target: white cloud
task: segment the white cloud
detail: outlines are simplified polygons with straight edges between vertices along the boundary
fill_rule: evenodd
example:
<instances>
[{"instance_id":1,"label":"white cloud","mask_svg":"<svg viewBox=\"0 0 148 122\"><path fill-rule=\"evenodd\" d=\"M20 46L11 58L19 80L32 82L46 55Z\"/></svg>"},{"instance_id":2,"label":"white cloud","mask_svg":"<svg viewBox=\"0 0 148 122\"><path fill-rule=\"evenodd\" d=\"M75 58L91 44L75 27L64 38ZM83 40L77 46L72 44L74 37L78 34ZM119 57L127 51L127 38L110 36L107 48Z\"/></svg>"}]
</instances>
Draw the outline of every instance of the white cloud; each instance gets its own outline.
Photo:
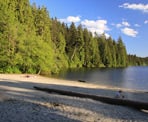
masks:
<instances>
[{"instance_id":1,"label":"white cloud","mask_svg":"<svg viewBox=\"0 0 148 122\"><path fill-rule=\"evenodd\" d=\"M138 24L134 24L135 27L140 27L140 25Z\"/></svg>"},{"instance_id":2,"label":"white cloud","mask_svg":"<svg viewBox=\"0 0 148 122\"><path fill-rule=\"evenodd\" d=\"M105 33L106 38L109 39L107 38L112 37L107 33Z\"/></svg>"},{"instance_id":3,"label":"white cloud","mask_svg":"<svg viewBox=\"0 0 148 122\"><path fill-rule=\"evenodd\" d=\"M145 19L144 24L148 24L148 20L146 20Z\"/></svg>"},{"instance_id":4,"label":"white cloud","mask_svg":"<svg viewBox=\"0 0 148 122\"><path fill-rule=\"evenodd\" d=\"M123 29L120 30L124 33L124 34L132 37L136 37L138 33L138 32L133 29L126 27Z\"/></svg>"},{"instance_id":5,"label":"white cloud","mask_svg":"<svg viewBox=\"0 0 148 122\"><path fill-rule=\"evenodd\" d=\"M76 23L78 22L82 24L82 26L86 28L91 32L92 32L93 36L96 32L99 36L100 35L104 33L107 39L109 37L109 33L108 35L105 31L109 31L110 30L107 26L107 20L100 19L96 20L90 20L84 19L86 20L81 21L80 16L68 16L67 18L63 19L59 19L60 22L69 23L73 22Z\"/></svg>"},{"instance_id":6,"label":"white cloud","mask_svg":"<svg viewBox=\"0 0 148 122\"><path fill-rule=\"evenodd\" d=\"M122 24L118 23L119 24L116 24L117 29L118 28L122 27Z\"/></svg>"},{"instance_id":7,"label":"white cloud","mask_svg":"<svg viewBox=\"0 0 148 122\"><path fill-rule=\"evenodd\" d=\"M63 19L58 19L62 22L67 23L75 22L73 23L80 22L81 21L80 16L68 16L67 18Z\"/></svg>"},{"instance_id":8,"label":"white cloud","mask_svg":"<svg viewBox=\"0 0 148 122\"><path fill-rule=\"evenodd\" d=\"M70 22L79 22L81 20L79 16L73 17L75 16L70 16L66 18L68 19L67 20Z\"/></svg>"},{"instance_id":9,"label":"white cloud","mask_svg":"<svg viewBox=\"0 0 148 122\"><path fill-rule=\"evenodd\" d=\"M138 10L139 10L143 12L148 13L148 4L141 4L143 3L135 4L125 3L119 6L120 7L127 9Z\"/></svg>"},{"instance_id":10,"label":"white cloud","mask_svg":"<svg viewBox=\"0 0 148 122\"><path fill-rule=\"evenodd\" d=\"M128 26L129 28L130 24L126 21L123 21L122 24L124 26Z\"/></svg>"},{"instance_id":11,"label":"white cloud","mask_svg":"<svg viewBox=\"0 0 148 122\"><path fill-rule=\"evenodd\" d=\"M103 34L104 33L106 32L104 31L109 31L110 30L107 26L107 20L95 20L97 21L91 20L87 20L87 19L83 21L82 20L81 24L94 34L95 32L99 35ZM105 35L108 36L108 34Z\"/></svg>"},{"instance_id":12,"label":"white cloud","mask_svg":"<svg viewBox=\"0 0 148 122\"><path fill-rule=\"evenodd\" d=\"M116 24L117 29L118 28L123 27L129 27L130 25L127 21L123 21L120 23Z\"/></svg>"}]
</instances>

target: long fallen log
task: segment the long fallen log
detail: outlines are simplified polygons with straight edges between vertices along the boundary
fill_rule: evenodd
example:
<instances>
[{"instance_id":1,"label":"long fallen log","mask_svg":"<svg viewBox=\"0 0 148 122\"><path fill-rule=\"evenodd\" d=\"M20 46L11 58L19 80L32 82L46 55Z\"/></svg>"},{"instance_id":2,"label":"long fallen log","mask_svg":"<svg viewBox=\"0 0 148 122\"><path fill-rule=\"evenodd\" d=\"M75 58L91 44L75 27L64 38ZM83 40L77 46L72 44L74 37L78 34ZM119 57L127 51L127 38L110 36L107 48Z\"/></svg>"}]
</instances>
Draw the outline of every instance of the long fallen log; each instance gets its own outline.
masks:
<instances>
[{"instance_id":1,"label":"long fallen log","mask_svg":"<svg viewBox=\"0 0 148 122\"><path fill-rule=\"evenodd\" d=\"M50 93L57 93L63 95L72 96L84 98L88 98L99 101L106 103L115 105L119 105L126 106L138 109L143 109L148 110L148 102L144 102L136 101L125 99L121 99L109 97L95 95L82 93L69 91L62 90L56 89L47 88L43 88L35 86L33 87L37 90L39 90L44 91Z\"/></svg>"}]
</instances>

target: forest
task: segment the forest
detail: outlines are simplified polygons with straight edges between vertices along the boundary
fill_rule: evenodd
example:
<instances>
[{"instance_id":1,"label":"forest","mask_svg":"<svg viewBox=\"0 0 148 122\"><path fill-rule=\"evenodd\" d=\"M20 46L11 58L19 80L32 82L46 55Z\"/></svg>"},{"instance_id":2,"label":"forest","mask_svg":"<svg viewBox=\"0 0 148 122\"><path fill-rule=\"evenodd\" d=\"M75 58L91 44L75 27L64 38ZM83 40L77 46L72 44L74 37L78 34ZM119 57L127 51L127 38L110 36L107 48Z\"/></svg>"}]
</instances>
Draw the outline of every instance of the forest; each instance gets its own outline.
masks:
<instances>
[{"instance_id":1,"label":"forest","mask_svg":"<svg viewBox=\"0 0 148 122\"><path fill-rule=\"evenodd\" d=\"M106 38L104 34L101 35L93 34L81 25L76 26L73 22L69 25L62 23L56 18L51 18L45 6L39 7L38 8L35 4L31 5L29 0L0 0L0 73L29 73L48 74L57 73L61 70L69 68L79 68L86 67L84 68L103 67L116 67L139 66L144 66L148 65L148 57L144 58L138 57L135 55L127 54L126 48L121 37L118 38L118 40L115 40L110 37Z\"/></svg>"}]
</instances>

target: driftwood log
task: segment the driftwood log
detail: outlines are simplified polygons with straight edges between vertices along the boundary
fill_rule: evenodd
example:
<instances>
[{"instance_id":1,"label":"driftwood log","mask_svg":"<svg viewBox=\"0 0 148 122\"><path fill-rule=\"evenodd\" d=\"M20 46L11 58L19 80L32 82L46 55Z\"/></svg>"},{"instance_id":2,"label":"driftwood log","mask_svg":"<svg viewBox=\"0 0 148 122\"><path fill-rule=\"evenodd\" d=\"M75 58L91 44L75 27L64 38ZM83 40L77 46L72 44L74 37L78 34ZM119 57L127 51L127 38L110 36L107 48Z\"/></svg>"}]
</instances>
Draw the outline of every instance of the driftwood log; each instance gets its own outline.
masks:
<instances>
[{"instance_id":1,"label":"driftwood log","mask_svg":"<svg viewBox=\"0 0 148 122\"><path fill-rule=\"evenodd\" d=\"M56 89L47 88L43 88L35 86L33 87L37 90L39 90L44 91L50 93L55 93L63 95L72 96L84 98L88 98L99 101L106 103L115 105L119 105L131 107L137 109L143 109L148 110L148 102L144 102L136 101L125 99L121 99L109 97L94 95L82 93L69 91L62 90Z\"/></svg>"},{"instance_id":2,"label":"driftwood log","mask_svg":"<svg viewBox=\"0 0 148 122\"><path fill-rule=\"evenodd\" d=\"M77 80L80 82L87 82L84 80Z\"/></svg>"}]
</instances>

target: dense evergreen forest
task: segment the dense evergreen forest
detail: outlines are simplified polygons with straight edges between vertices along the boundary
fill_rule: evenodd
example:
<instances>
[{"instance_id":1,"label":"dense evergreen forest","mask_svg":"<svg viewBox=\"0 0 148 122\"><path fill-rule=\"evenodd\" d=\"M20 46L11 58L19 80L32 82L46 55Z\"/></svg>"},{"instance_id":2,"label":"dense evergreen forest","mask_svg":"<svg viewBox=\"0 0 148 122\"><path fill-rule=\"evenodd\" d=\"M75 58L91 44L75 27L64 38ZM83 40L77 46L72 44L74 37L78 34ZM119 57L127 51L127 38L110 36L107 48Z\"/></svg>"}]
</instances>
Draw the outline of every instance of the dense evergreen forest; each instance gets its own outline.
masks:
<instances>
[{"instance_id":1,"label":"dense evergreen forest","mask_svg":"<svg viewBox=\"0 0 148 122\"><path fill-rule=\"evenodd\" d=\"M85 28L84 29L81 25L77 26L73 23L69 26L64 23L59 22L56 18L50 18L48 11L45 7L38 7L34 4L31 6L29 0L0 0L0 73L39 73L43 74L52 73L57 73L64 68L70 68L93 67L124 67L134 65L148 65L148 58L141 58L134 55L128 55L125 46L121 37L117 40L112 39L111 37L106 39L105 35L103 34L99 36L96 33L95 36Z\"/></svg>"}]
</instances>

